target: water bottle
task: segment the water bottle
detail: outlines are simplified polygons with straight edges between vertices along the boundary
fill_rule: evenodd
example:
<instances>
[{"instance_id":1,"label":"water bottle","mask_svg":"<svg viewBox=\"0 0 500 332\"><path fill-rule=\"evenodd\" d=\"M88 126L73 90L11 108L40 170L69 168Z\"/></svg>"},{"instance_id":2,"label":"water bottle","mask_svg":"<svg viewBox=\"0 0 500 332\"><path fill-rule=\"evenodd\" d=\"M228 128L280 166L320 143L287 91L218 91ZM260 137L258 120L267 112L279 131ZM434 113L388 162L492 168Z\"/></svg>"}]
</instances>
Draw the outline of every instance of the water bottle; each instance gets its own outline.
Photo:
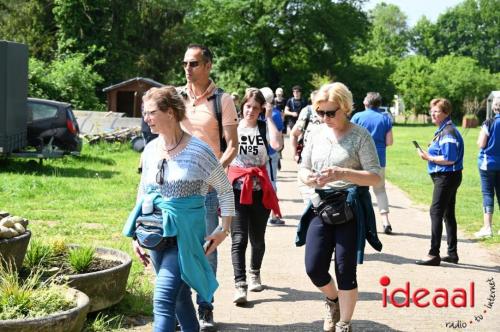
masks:
<instances>
[{"instance_id":1,"label":"water bottle","mask_svg":"<svg viewBox=\"0 0 500 332\"><path fill-rule=\"evenodd\" d=\"M142 206L142 214L145 215L152 214L154 210L153 201L153 197L150 195L146 195L143 201Z\"/></svg>"}]
</instances>

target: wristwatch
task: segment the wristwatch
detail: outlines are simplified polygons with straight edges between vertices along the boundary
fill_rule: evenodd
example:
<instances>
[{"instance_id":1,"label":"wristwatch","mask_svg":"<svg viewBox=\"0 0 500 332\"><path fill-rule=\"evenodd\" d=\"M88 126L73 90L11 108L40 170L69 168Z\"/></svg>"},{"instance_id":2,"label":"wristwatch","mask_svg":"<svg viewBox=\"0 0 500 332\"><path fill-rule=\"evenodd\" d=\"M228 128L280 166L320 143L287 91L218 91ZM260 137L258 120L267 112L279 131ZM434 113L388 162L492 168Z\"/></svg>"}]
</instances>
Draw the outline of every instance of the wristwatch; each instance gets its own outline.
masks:
<instances>
[{"instance_id":1,"label":"wristwatch","mask_svg":"<svg viewBox=\"0 0 500 332\"><path fill-rule=\"evenodd\" d=\"M226 235L226 236L230 236L231 234L230 229L225 230L223 227L222 230Z\"/></svg>"}]
</instances>

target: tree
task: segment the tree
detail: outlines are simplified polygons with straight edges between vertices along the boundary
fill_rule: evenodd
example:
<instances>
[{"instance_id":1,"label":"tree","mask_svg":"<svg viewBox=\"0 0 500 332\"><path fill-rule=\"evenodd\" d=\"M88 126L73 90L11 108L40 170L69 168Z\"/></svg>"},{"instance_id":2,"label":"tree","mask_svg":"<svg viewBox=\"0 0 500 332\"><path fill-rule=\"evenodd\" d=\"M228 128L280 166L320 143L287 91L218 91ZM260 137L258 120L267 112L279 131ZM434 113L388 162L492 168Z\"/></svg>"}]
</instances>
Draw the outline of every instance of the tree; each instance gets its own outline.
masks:
<instances>
[{"instance_id":1,"label":"tree","mask_svg":"<svg viewBox=\"0 0 500 332\"><path fill-rule=\"evenodd\" d=\"M362 50L369 51L375 51L381 55L396 57L400 57L407 53L408 49L408 37L407 16L402 12L398 6L382 2L376 5L369 13L370 19L372 26L366 46L362 48Z\"/></svg>"},{"instance_id":2,"label":"tree","mask_svg":"<svg viewBox=\"0 0 500 332\"><path fill-rule=\"evenodd\" d=\"M99 110L103 108L95 94L95 86L103 80L94 70L90 65L84 63L85 59L85 54L72 54L74 55L59 58L50 63L46 63L31 57L29 65L29 95L33 97L44 98L70 102L77 108L82 109L95 110Z\"/></svg>"},{"instance_id":3,"label":"tree","mask_svg":"<svg viewBox=\"0 0 500 332\"><path fill-rule=\"evenodd\" d=\"M55 36L56 32L56 28L52 11L53 7L53 0L0 0L0 39L8 40L26 44L29 48L30 55L46 61L51 60L55 55L57 45Z\"/></svg>"},{"instance_id":4,"label":"tree","mask_svg":"<svg viewBox=\"0 0 500 332\"><path fill-rule=\"evenodd\" d=\"M414 55L406 58L399 62L391 80L395 85L398 93L402 95L406 106L413 109L415 113L425 113L430 100L437 97L443 97L450 100L454 109L454 117L460 118L464 101L476 98L481 101L487 96L489 91L500 85L500 74L492 74L486 69L480 67L475 59L459 56L447 56L439 58L434 64L426 57L419 55Z\"/></svg>"},{"instance_id":5,"label":"tree","mask_svg":"<svg viewBox=\"0 0 500 332\"><path fill-rule=\"evenodd\" d=\"M433 26L430 22L420 21L412 31L412 47L416 52L427 56L434 61L438 58L447 55L458 55L471 57L477 60L481 66L488 68L495 72L500 71L500 27L499 20L500 0L466 0L438 17L437 23Z\"/></svg>"},{"instance_id":6,"label":"tree","mask_svg":"<svg viewBox=\"0 0 500 332\"><path fill-rule=\"evenodd\" d=\"M482 100L486 97L490 91L499 86L500 83L498 75L492 75L487 69L481 68L476 60L469 57L457 56L450 55L438 59L432 66L432 72L430 76L430 82L437 93L437 96L442 96L450 100L457 115L462 114L464 101L476 99Z\"/></svg>"},{"instance_id":7,"label":"tree","mask_svg":"<svg viewBox=\"0 0 500 332\"><path fill-rule=\"evenodd\" d=\"M429 101L436 96L436 91L432 85L430 79L432 71L432 64L428 58L420 55L413 55L405 58L398 63L395 72L391 75L390 79L394 84L398 93L403 96L405 107L413 110L414 114L422 113L426 113Z\"/></svg>"},{"instance_id":8,"label":"tree","mask_svg":"<svg viewBox=\"0 0 500 332\"><path fill-rule=\"evenodd\" d=\"M410 49L416 53L427 57L433 59L434 55L443 51L440 46L436 41L438 32L437 30L437 26L431 22L424 16L416 23L409 33L409 37Z\"/></svg>"},{"instance_id":9,"label":"tree","mask_svg":"<svg viewBox=\"0 0 500 332\"><path fill-rule=\"evenodd\" d=\"M275 0L236 0L232 1L212 0L199 0L186 19L186 23L191 25L193 30L198 32L198 39L215 50L216 60L213 71L218 83L227 89L237 89L242 92L243 87L258 86L283 87L287 89L296 84L300 84L308 89L312 88L309 83L313 74L323 75L336 73L338 69L348 66L351 62L350 57L356 47L365 36L367 28L366 16L361 10L359 0L348 0L337 2L326 0L307 0L301 1Z\"/></svg>"}]
</instances>

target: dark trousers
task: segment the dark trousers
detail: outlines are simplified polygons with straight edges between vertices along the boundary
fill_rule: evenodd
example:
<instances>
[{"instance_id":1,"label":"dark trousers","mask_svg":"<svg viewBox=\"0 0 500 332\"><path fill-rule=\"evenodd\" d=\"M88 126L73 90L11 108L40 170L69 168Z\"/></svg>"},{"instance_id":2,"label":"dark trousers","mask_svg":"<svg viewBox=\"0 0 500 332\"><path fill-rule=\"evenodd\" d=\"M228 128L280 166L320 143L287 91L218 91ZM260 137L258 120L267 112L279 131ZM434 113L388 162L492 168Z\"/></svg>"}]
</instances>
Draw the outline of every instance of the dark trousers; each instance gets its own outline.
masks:
<instances>
[{"instance_id":1,"label":"dark trousers","mask_svg":"<svg viewBox=\"0 0 500 332\"><path fill-rule=\"evenodd\" d=\"M343 290L351 290L357 288L357 280L356 276L357 260L356 256L357 248L357 227L356 220L339 225L330 225L323 223L319 217L314 217L311 221L307 231L306 239L305 260L306 272L313 283L317 287L322 287L326 285L330 282L331 278L329 271L332 255L335 251L335 271L338 289Z\"/></svg>"},{"instance_id":2,"label":"dark trousers","mask_svg":"<svg viewBox=\"0 0 500 332\"><path fill-rule=\"evenodd\" d=\"M443 219L446 227L448 250L448 255L457 255L457 224L455 214L456 194L462 180L462 171L457 171L453 172L448 172L432 173L431 178L434 184L433 197L430 209L431 225L431 248L428 255L439 256L440 252L440 248L443 226Z\"/></svg>"},{"instance_id":3,"label":"dark trousers","mask_svg":"<svg viewBox=\"0 0 500 332\"><path fill-rule=\"evenodd\" d=\"M250 239L251 247L251 264L250 268L253 270L260 270L265 252L265 233L270 210L264 207L262 201L263 196L261 191L253 191L253 205L240 205L241 190L234 189L235 203L236 214L231 224L231 235L232 239L231 252L233 268L234 272L235 282L246 281L246 268L245 255L248 244L248 239Z\"/></svg>"}]
</instances>

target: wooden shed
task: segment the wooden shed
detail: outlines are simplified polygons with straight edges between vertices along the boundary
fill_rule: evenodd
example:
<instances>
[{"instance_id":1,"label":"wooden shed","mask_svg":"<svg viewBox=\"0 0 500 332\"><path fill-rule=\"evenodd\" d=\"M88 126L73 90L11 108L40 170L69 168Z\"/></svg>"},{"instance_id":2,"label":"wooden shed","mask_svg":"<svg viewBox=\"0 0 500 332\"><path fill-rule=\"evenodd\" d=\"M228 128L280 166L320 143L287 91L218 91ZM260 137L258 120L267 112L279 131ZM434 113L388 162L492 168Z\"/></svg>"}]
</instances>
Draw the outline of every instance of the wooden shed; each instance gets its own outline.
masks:
<instances>
[{"instance_id":1,"label":"wooden shed","mask_svg":"<svg viewBox=\"0 0 500 332\"><path fill-rule=\"evenodd\" d=\"M148 78L136 77L108 87L103 89L107 96L107 107L108 111L125 113L129 117L141 117L142 95L148 90L153 87L161 87L165 85L163 84Z\"/></svg>"}]
</instances>

